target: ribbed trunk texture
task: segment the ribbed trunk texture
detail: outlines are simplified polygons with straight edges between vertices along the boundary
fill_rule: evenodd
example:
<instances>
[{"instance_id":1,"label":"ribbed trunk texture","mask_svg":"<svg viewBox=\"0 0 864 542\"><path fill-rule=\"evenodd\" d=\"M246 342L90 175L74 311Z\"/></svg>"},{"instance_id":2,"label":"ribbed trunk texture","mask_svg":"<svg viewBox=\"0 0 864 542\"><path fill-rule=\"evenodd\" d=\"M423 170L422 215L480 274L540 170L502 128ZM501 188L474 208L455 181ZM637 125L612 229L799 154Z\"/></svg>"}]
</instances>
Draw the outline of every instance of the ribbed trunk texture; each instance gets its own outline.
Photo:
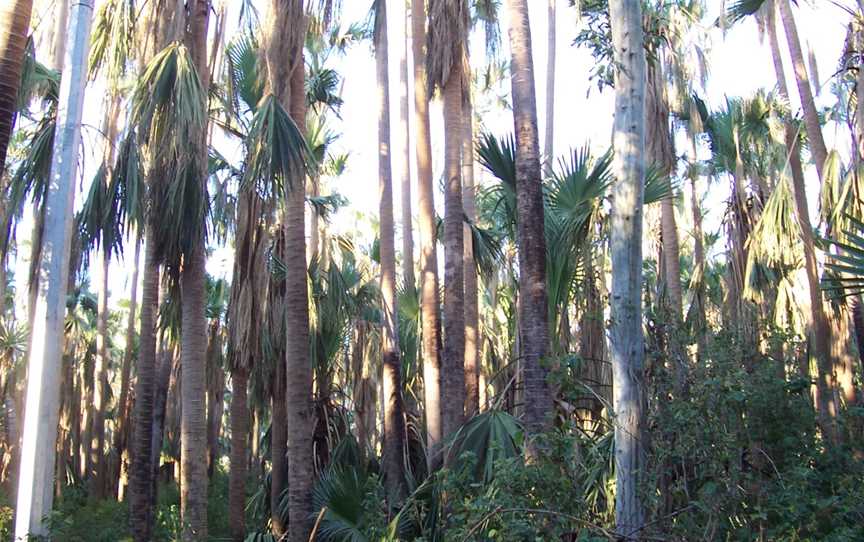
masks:
<instances>
[{"instance_id":1,"label":"ribbed trunk texture","mask_svg":"<svg viewBox=\"0 0 864 542\"><path fill-rule=\"evenodd\" d=\"M25 53L32 9L32 0L9 0L0 7L0 44L4 45L0 53L0 119L0 177L5 169L5 162L8 146L16 116L16 104L25 57Z\"/></svg>"},{"instance_id":2,"label":"ribbed trunk texture","mask_svg":"<svg viewBox=\"0 0 864 542\"><path fill-rule=\"evenodd\" d=\"M222 360L222 338L219 318L214 318L209 325L209 333L207 350L207 426L207 472L208 478L212 478L215 471L219 455L219 437L221 433L223 406L223 399L225 384L225 375Z\"/></svg>"},{"instance_id":3,"label":"ribbed trunk texture","mask_svg":"<svg viewBox=\"0 0 864 542\"><path fill-rule=\"evenodd\" d=\"M405 421L401 379L401 365L398 333L393 192L390 147L390 97L389 92L387 18L386 3L382 2L378 7L375 37L375 53L378 102L378 139L380 246L380 282L382 306L382 350L384 425L383 462L388 505L395 509L406 495L408 490L404 471Z\"/></svg>"},{"instance_id":4,"label":"ribbed trunk texture","mask_svg":"<svg viewBox=\"0 0 864 542\"><path fill-rule=\"evenodd\" d=\"M247 397L248 375L245 368L235 368L232 372L232 394L230 408L231 447L230 456L229 489L229 527L233 542L243 542L246 533L245 518L247 466L247 441L249 430L249 409Z\"/></svg>"},{"instance_id":5,"label":"ribbed trunk texture","mask_svg":"<svg viewBox=\"0 0 864 542\"><path fill-rule=\"evenodd\" d=\"M287 422L289 429L287 449L288 457L289 542L307 542L311 533L312 491L314 483L313 444L314 417L312 407L312 372L309 348L309 318L307 264L303 258L290 258L286 264L286 310ZM286 234L286 254L303 254L305 239L303 215L305 178L297 178L293 189L287 198L285 236ZM306 107L304 88L305 73L302 48L297 51L294 61L294 71L291 78L291 94L290 113L296 123L305 134ZM302 24L300 36L306 36L306 23L304 17L294 23Z\"/></svg>"},{"instance_id":6,"label":"ribbed trunk texture","mask_svg":"<svg viewBox=\"0 0 864 542\"><path fill-rule=\"evenodd\" d=\"M462 76L460 68L456 67L451 73L443 91L444 126L445 136L445 171L446 179L444 199L445 206L443 239L445 264L443 318L444 324L442 400L442 426L444 438L448 438L458 430L463 421L465 388L464 377L465 330L464 309L464 255L461 165L462 136L464 132L462 118Z\"/></svg>"},{"instance_id":7,"label":"ribbed trunk texture","mask_svg":"<svg viewBox=\"0 0 864 542\"><path fill-rule=\"evenodd\" d=\"M287 470L286 461L288 432L285 389L286 384L285 373L285 368L280 365L276 368L275 381L273 386L271 402L271 475L270 512L272 533L279 538L285 536L288 528L279 511L282 495L286 488Z\"/></svg>"},{"instance_id":8,"label":"ribbed trunk texture","mask_svg":"<svg viewBox=\"0 0 864 542\"><path fill-rule=\"evenodd\" d=\"M616 534L623 540L639 539L645 520L639 489L640 472L644 463L641 436L643 425L643 395L644 347L642 331L641 293L642 281L642 213L645 173L645 101L646 69L640 3L630 0L609 0L615 62L620 66L615 79L616 108L613 135L613 173L617 179L614 186L611 216L611 255L612 261L611 310L611 355L613 367L613 392L616 486L615 496Z\"/></svg>"},{"instance_id":9,"label":"ribbed trunk texture","mask_svg":"<svg viewBox=\"0 0 864 542\"><path fill-rule=\"evenodd\" d=\"M519 323L520 343L519 358L523 365L525 398L524 421L530 432L542 431L551 422L552 396L547 380L548 370L543 364L549 348L548 311L546 284L546 250L544 230L544 218L533 60L527 0L509 0L507 4L510 20L509 39L512 58L511 73L516 150L517 245L518 249L520 308Z\"/></svg>"},{"instance_id":10,"label":"ribbed trunk texture","mask_svg":"<svg viewBox=\"0 0 864 542\"><path fill-rule=\"evenodd\" d=\"M429 97L426 68L426 11L425 0L412 0L412 45L414 65L414 91L416 130L416 151L418 186L419 227L420 243L422 347L424 408L427 442L427 456L431 467L436 463L442 436L441 401L441 331L439 307L438 267L436 249L436 231L432 169L430 124L429 115Z\"/></svg>"},{"instance_id":11,"label":"ribbed trunk texture","mask_svg":"<svg viewBox=\"0 0 864 542\"><path fill-rule=\"evenodd\" d=\"M155 227L151 219L145 233L145 257L140 320L139 348L133 412L133 443L131 451L130 490L130 521L135 542L145 542L150 540L153 520L150 505L152 474L150 463L152 444L152 423L154 408L155 377L156 367L156 325L158 310L159 278L159 263L155 241L153 234Z\"/></svg>"},{"instance_id":12,"label":"ribbed trunk texture","mask_svg":"<svg viewBox=\"0 0 864 542\"><path fill-rule=\"evenodd\" d=\"M128 461L126 454L129 438L129 394L132 357L134 349L136 315L138 299L138 288L142 239L138 235L135 240L129 311L125 341L126 345L121 370L121 377L120 392L117 405L117 418L112 446L114 450L115 462L108 484L116 482L114 489L118 500L123 500L125 493L124 485L128 476Z\"/></svg>"},{"instance_id":13,"label":"ribbed trunk texture","mask_svg":"<svg viewBox=\"0 0 864 542\"><path fill-rule=\"evenodd\" d=\"M463 227L464 245L464 286L465 350L464 361L465 401L464 410L467 419L479 412L480 404L479 378L480 374L480 349L478 279L475 263L473 239L471 227L467 222ZM474 180L474 141L473 110L470 100L464 103L462 153L462 168L463 190L462 200L465 216L473 225L477 220L476 197L477 190Z\"/></svg>"}]
</instances>

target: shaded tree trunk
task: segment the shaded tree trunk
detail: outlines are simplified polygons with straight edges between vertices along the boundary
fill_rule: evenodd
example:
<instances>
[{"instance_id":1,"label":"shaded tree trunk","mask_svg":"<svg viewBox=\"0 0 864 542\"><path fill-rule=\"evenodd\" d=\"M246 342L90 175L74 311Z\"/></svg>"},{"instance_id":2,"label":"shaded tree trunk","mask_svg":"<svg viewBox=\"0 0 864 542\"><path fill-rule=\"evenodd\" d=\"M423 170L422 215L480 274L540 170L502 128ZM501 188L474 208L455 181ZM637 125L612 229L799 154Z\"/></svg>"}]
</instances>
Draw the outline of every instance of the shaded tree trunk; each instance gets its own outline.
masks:
<instances>
[{"instance_id":1,"label":"shaded tree trunk","mask_svg":"<svg viewBox=\"0 0 864 542\"><path fill-rule=\"evenodd\" d=\"M399 153L403 161L403 168L401 172L401 211L402 233L403 282L407 291L416 292L416 282L414 268L414 249L412 216L410 150L409 95L410 87L408 80L408 67L407 56L409 52L408 11L408 0L397 0L395 12L398 59L399 87L400 91L399 114L399 122L404 134L398 144Z\"/></svg>"},{"instance_id":2,"label":"shaded tree trunk","mask_svg":"<svg viewBox=\"0 0 864 542\"><path fill-rule=\"evenodd\" d=\"M610 0L609 7L615 60L619 65L615 80L616 110L613 134L613 173L617 180L614 185L611 218L612 289L611 294L611 353L613 368L613 402L615 418L616 534L624 540L638 538L645 521L644 510L639 492L639 476L644 463L641 436L643 425L643 391L644 351L641 306L642 266L642 211L645 175L645 52L643 46L641 3L625 0Z\"/></svg>"},{"instance_id":3,"label":"shaded tree trunk","mask_svg":"<svg viewBox=\"0 0 864 542\"><path fill-rule=\"evenodd\" d=\"M6 156L9 143L16 117L17 99L25 59L25 55L32 9L33 0L11 0L0 6L0 44L4 45L0 53L0 120L0 177L4 174Z\"/></svg>"},{"instance_id":4,"label":"shaded tree trunk","mask_svg":"<svg viewBox=\"0 0 864 542\"><path fill-rule=\"evenodd\" d=\"M121 371L121 380L117 411L117 419L114 436L113 445L117 462L112 473L110 480L118 481L117 494L118 500L122 500L126 491L123 488L125 481L128 461L125 456L130 433L128 421L129 413L129 394L132 359L134 348L138 284L140 264L140 254L142 241L140 235L135 237L135 243L131 281L130 303L126 334L126 346Z\"/></svg>"},{"instance_id":5,"label":"shaded tree trunk","mask_svg":"<svg viewBox=\"0 0 864 542\"><path fill-rule=\"evenodd\" d=\"M239 367L232 370L232 392L230 417L231 421L231 439L229 493L229 526L232 539L236 542L242 542L245 538L245 516L247 465L246 442L249 430L249 410L247 397L248 375L245 368Z\"/></svg>"},{"instance_id":6,"label":"shaded tree trunk","mask_svg":"<svg viewBox=\"0 0 864 542\"><path fill-rule=\"evenodd\" d=\"M520 303L519 330L521 341L519 355L524 367L525 409L524 420L529 432L539 432L546 428L551 421L553 395L547 381L548 370L543 364L549 348L548 309L546 286L546 253L541 169L540 164L532 46L527 0L508 0L508 12L510 19L509 39L512 58L511 74L516 148L517 243L518 249Z\"/></svg>"}]
</instances>

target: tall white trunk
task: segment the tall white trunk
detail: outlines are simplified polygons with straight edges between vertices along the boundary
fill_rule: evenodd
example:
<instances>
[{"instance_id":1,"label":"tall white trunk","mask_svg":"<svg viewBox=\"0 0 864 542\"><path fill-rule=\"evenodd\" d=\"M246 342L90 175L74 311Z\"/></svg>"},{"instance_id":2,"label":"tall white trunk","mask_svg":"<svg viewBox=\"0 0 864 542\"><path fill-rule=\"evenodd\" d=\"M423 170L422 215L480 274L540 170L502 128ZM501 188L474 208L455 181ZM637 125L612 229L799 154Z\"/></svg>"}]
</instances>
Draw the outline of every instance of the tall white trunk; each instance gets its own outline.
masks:
<instances>
[{"instance_id":1,"label":"tall white trunk","mask_svg":"<svg viewBox=\"0 0 864 542\"><path fill-rule=\"evenodd\" d=\"M646 67L640 2L636 0L609 0L615 62L620 66L615 78L616 108L613 136L614 157L613 170L616 179L613 194L611 241L612 275L611 302L611 353L613 368L613 401L615 421L616 501L616 532L624 541L637 537L644 524L644 513L639 492L638 474L643 463L641 438L642 422L644 348L642 330L641 288L642 284L642 213L645 173L645 128L644 124Z\"/></svg>"},{"instance_id":2,"label":"tall white trunk","mask_svg":"<svg viewBox=\"0 0 864 542\"><path fill-rule=\"evenodd\" d=\"M27 401L16 513L15 538L25 538L28 534L47 535L41 521L52 509L56 441L59 418L59 392L66 294L73 221L75 180L78 163L77 154L81 136L80 127L82 115L91 24L94 0L80 0L71 7L63 74L60 87L57 116L57 129L53 147L52 172L45 203L46 217L40 273L41 277L32 332L32 346L29 353Z\"/></svg>"},{"instance_id":3,"label":"tall white trunk","mask_svg":"<svg viewBox=\"0 0 864 542\"><path fill-rule=\"evenodd\" d=\"M548 0L547 66L546 83L545 128L544 149L545 171L549 174L554 166L554 112L555 96L556 62L556 0Z\"/></svg>"}]
</instances>

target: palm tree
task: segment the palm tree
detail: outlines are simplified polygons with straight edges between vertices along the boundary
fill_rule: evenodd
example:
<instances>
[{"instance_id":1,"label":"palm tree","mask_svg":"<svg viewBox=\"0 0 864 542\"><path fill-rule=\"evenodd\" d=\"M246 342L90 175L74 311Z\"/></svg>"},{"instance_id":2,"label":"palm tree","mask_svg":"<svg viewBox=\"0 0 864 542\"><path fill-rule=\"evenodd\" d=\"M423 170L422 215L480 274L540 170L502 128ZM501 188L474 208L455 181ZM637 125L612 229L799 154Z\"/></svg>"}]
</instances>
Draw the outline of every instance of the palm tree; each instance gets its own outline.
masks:
<instances>
[{"instance_id":1,"label":"palm tree","mask_svg":"<svg viewBox=\"0 0 864 542\"><path fill-rule=\"evenodd\" d=\"M44 536L49 534L42 520L52 509L54 487L55 447L59 417L60 384L63 330L68 280L74 206L74 181L77 169L86 76L86 63L93 9L93 2L79 2L71 11L68 38L69 62L60 86L57 126L52 162L53 179L49 186L45 201L46 224L41 263L41 275L45 278L40 289L35 311L38 317L32 330L28 367L28 384L16 511L15 537L24 539L29 535Z\"/></svg>"},{"instance_id":2,"label":"palm tree","mask_svg":"<svg viewBox=\"0 0 864 542\"><path fill-rule=\"evenodd\" d=\"M409 0L397 0L395 9L399 82L400 95L399 110L399 122L404 134L398 144L401 157L403 161L403 168L401 172L401 202L403 283L409 291L416 291L416 283L413 258L414 252L413 227L412 214L410 161L410 132L409 115L410 111L409 98L410 86L408 80L408 55L410 45L408 39L408 6Z\"/></svg>"},{"instance_id":3,"label":"palm tree","mask_svg":"<svg viewBox=\"0 0 864 542\"><path fill-rule=\"evenodd\" d=\"M0 64L4 76L0 80L0 175L4 173L6 154L15 118L16 106L19 87L25 59L25 54L32 8L33 0L15 0L11 2L5 2L0 9L0 43L4 43L4 47L0 54Z\"/></svg>"},{"instance_id":4,"label":"palm tree","mask_svg":"<svg viewBox=\"0 0 864 542\"><path fill-rule=\"evenodd\" d=\"M184 184L196 200L191 206L191 222L187 224L189 236L188 243L183 249L183 263L178 276L182 299L181 350L181 413L181 476L180 485L182 532L183 540L199 540L207 538L207 489L206 362L207 341L206 318L206 260L204 232L207 164L206 119L202 114L202 121L194 126L189 134L192 145L190 152L195 156ZM202 96L206 98L209 85L209 73L206 42L211 0L195 0L189 7L186 40L192 62L192 70L197 73ZM206 99L202 99L200 107L206 107Z\"/></svg>"},{"instance_id":5,"label":"palm tree","mask_svg":"<svg viewBox=\"0 0 864 542\"><path fill-rule=\"evenodd\" d=\"M546 82L546 100L544 150L545 170L548 174L552 171L554 152L554 129L556 62L556 0L548 0L547 17L547 59Z\"/></svg>"},{"instance_id":6,"label":"palm tree","mask_svg":"<svg viewBox=\"0 0 864 542\"><path fill-rule=\"evenodd\" d=\"M465 331L464 320L464 254L461 164L462 143L464 130L462 116L466 82L464 62L468 24L468 8L464 0L438 0L430 3L429 58L428 63L430 87L440 89L443 100L445 140L445 207L443 240L445 261L444 300L443 308L444 334L442 365L443 376L441 393L442 433L445 438L455 433L463 422L465 389L464 376Z\"/></svg>"},{"instance_id":7,"label":"palm tree","mask_svg":"<svg viewBox=\"0 0 864 542\"><path fill-rule=\"evenodd\" d=\"M429 115L429 96L426 63L427 59L426 0L412 0L412 46L414 65L414 97L416 125L416 150L418 185L421 285L421 302L424 408L429 465L432 465L442 438L441 413L441 330L439 314L439 298L438 269L436 249L436 231L432 169L430 122Z\"/></svg>"},{"instance_id":8,"label":"palm tree","mask_svg":"<svg viewBox=\"0 0 864 542\"><path fill-rule=\"evenodd\" d=\"M407 494L407 485L403 470L405 439L405 423L401 376L402 372L399 347L396 296L396 273L392 181L390 149L390 131L387 20L386 1L378 1L375 5L375 22L374 41L378 92L379 178L380 205L379 209L380 225L380 282L382 305L382 336L384 427L383 459L385 480L387 487L388 504L395 508Z\"/></svg>"},{"instance_id":9,"label":"palm tree","mask_svg":"<svg viewBox=\"0 0 864 542\"><path fill-rule=\"evenodd\" d=\"M259 154L252 168L263 174L255 175L274 185L284 202L284 221L281 226L284 237L284 255L305 254L304 211L306 166L309 154L303 136L306 114L305 73L302 47L307 27L302 0L277 0L272 3L265 29L266 43L264 56L267 69L267 88L270 94L259 107L257 137L267 134L265 121L275 119L274 128L283 131L281 146L249 144ZM313 479L313 450L312 371L309 348L309 317L307 267L305 258L290 257L285 260L284 300L286 328L285 359L287 386L285 396L287 426L291 429L287 441L288 478L287 485L289 531L286 538L292 542L305 542L309 537Z\"/></svg>"},{"instance_id":10,"label":"palm tree","mask_svg":"<svg viewBox=\"0 0 864 542\"><path fill-rule=\"evenodd\" d=\"M464 101L462 153L462 167L463 189L462 201L466 220L463 230L464 246L463 268L464 272L464 289L465 349L464 368L465 390L465 416L468 418L478 413L480 408L480 351L478 279L475 263L474 239L472 227L477 222L476 194L477 190L474 179L474 121L469 88L469 97Z\"/></svg>"},{"instance_id":11,"label":"palm tree","mask_svg":"<svg viewBox=\"0 0 864 542\"><path fill-rule=\"evenodd\" d=\"M645 174L645 114L646 70L640 2L625 0L610 0L609 9L614 51L614 60L618 65L615 80L616 112L613 133L613 171L616 177L611 220L612 287L611 294L611 354L613 369L613 387L616 489L615 496L616 534L626 540L638 537L644 523L644 512L639 493L639 474L643 464L641 436L643 421L643 371L644 355L641 306L642 268L642 209Z\"/></svg>"},{"instance_id":12,"label":"palm tree","mask_svg":"<svg viewBox=\"0 0 864 542\"><path fill-rule=\"evenodd\" d=\"M527 2L523 0L512 0L507 3L510 20L511 75L516 146L516 191L517 223L516 240L518 248L520 309L519 320L520 351L519 356L524 368L525 408L524 420L529 431L541 431L547 424L552 411L552 398L547 379L548 370L542 365L548 353L549 341L546 271L546 248L544 235L543 202L532 50Z\"/></svg>"}]
</instances>

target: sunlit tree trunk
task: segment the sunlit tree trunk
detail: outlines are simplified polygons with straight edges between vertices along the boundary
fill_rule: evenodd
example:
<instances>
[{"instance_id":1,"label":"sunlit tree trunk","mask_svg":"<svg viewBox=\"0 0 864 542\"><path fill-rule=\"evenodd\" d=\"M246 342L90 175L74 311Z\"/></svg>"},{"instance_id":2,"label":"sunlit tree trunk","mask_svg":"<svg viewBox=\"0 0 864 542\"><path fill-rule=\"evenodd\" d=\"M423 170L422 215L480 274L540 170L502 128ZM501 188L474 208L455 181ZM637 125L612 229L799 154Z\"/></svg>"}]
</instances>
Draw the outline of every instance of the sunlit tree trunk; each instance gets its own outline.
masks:
<instances>
[{"instance_id":1,"label":"sunlit tree trunk","mask_svg":"<svg viewBox=\"0 0 864 542\"><path fill-rule=\"evenodd\" d=\"M833 400L834 378L831 346L836 339L833 335L820 289L814 237L809 212L803 170L800 160L798 137L792 123L786 123L786 141L790 157L790 169L797 216L801 232L811 312L810 316L815 354L818 366L817 395L817 409L822 429L830 441L836 440L837 434L835 425L836 405ZM818 119L809 117L816 114L815 107L793 17L787 0L776 0L786 33L802 104L810 147L821 180L827 153ZM774 66L781 96L788 100L789 94L776 29L776 20L772 9L768 16L767 27Z\"/></svg>"},{"instance_id":2,"label":"sunlit tree trunk","mask_svg":"<svg viewBox=\"0 0 864 542\"><path fill-rule=\"evenodd\" d=\"M402 254L403 282L407 291L416 292L416 281L414 267L414 251L411 190L410 127L409 118L410 110L409 99L410 87L408 79L408 61L410 33L408 31L408 7L410 0L398 0L394 3L395 7L394 11L396 26L396 48L398 55L399 93L399 121L403 134L398 143L397 148L402 161L401 179L400 183L401 189Z\"/></svg>"},{"instance_id":3,"label":"sunlit tree trunk","mask_svg":"<svg viewBox=\"0 0 864 542\"><path fill-rule=\"evenodd\" d=\"M37 300L28 361L28 384L16 511L15 537L26 538L29 534L43 536L48 534L42 520L52 509L54 485L55 447L59 417L59 404L63 332L69 269L70 247L73 233L74 187L78 164L77 155L81 137L81 124L93 4L92 0L83 0L74 6L70 16L67 50L64 60L64 75L61 80L58 99L57 127L52 156L52 177L45 200L46 218L40 273L43 278Z\"/></svg>"},{"instance_id":4,"label":"sunlit tree trunk","mask_svg":"<svg viewBox=\"0 0 864 542\"><path fill-rule=\"evenodd\" d=\"M439 303L438 267L436 249L436 231L432 169L430 122L429 115L429 96L426 67L427 54L426 45L426 11L425 0L412 0L412 46L414 65L414 93L416 128L416 151L418 186L419 230L421 249L420 258L421 282L422 351L426 434L427 438L427 454L431 467L436 460L442 436L441 401L441 333Z\"/></svg>"},{"instance_id":5,"label":"sunlit tree trunk","mask_svg":"<svg viewBox=\"0 0 864 542\"><path fill-rule=\"evenodd\" d=\"M546 82L546 100L544 150L545 170L548 176L554 167L554 134L556 59L556 0L548 0L547 17L547 59Z\"/></svg>"},{"instance_id":6,"label":"sunlit tree trunk","mask_svg":"<svg viewBox=\"0 0 864 542\"><path fill-rule=\"evenodd\" d=\"M408 492L404 471L405 421L402 391L396 296L396 275L393 194L390 147L390 96L389 92L387 19L386 2L382 2L377 5L375 29L375 54L378 100L378 139L380 246L380 282L382 306L382 350L384 426L383 463L388 502L390 508L396 508Z\"/></svg>"},{"instance_id":7,"label":"sunlit tree trunk","mask_svg":"<svg viewBox=\"0 0 864 542\"><path fill-rule=\"evenodd\" d=\"M207 494L208 488L207 465L206 390L206 360L207 338L205 313L206 301L206 261L204 231L204 218L202 214L199 237L186 255L180 274L180 285L182 298L181 311L182 324L181 329L181 471L180 484L182 535L184 541L203 540L207 538ZM189 51L206 94L209 87L206 40L211 5L209 0L193 0L189 5L187 38ZM193 136L191 152L197 154L197 178L191 182L200 183L201 194L206 194L206 126L201 126Z\"/></svg>"},{"instance_id":8,"label":"sunlit tree trunk","mask_svg":"<svg viewBox=\"0 0 864 542\"><path fill-rule=\"evenodd\" d=\"M643 40L641 5L634 0L610 0L609 4L615 61L619 66L615 80L616 110L613 133L613 172L617 180L614 185L611 218L612 289L611 294L611 355L613 367L613 392L616 487L615 496L616 534L624 540L638 538L645 521L644 510L639 491L639 476L644 463L641 437L643 422L643 380L644 348L642 332L641 292L642 280L642 213L645 173L645 55Z\"/></svg>"},{"instance_id":9,"label":"sunlit tree trunk","mask_svg":"<svg viewBox=\"0 0 864 542\"><path fill-rule=\"evenodd\" d=\"M464 286L465 303L464 307L465 329L465 355L464 359L465 399L465 417L469 418L479 412L480 404L479 392L480 354L478 279L475 263L473 237L470 224L466 222L463 228L464 244ZM462 199L465 216L472 225L477 221L476 197L476 188L474 178L474 137L473 110L470 98L464 104L463 122L462 159L463 194Z\"/></svg>"},{"instance_id":10,"label":"sunlit tree trunk","mask_svg":"<svg viewBox=\"0 0 864 542\"><path fill-rule=\"evenodd\" d=\"M520 343L519 358L523 364L525 399L524 420L529 431L541 431L551 422L552 402L551 390L547 381L548 370L544 365L549 346L548 311L546 284L546 254L543 201L531 36L527 0L507 0L510 21L509 38L512 58L511 72L516 152L517 243L518 249L520 309L519 322Z\"/></svg>"}]
</instances>

